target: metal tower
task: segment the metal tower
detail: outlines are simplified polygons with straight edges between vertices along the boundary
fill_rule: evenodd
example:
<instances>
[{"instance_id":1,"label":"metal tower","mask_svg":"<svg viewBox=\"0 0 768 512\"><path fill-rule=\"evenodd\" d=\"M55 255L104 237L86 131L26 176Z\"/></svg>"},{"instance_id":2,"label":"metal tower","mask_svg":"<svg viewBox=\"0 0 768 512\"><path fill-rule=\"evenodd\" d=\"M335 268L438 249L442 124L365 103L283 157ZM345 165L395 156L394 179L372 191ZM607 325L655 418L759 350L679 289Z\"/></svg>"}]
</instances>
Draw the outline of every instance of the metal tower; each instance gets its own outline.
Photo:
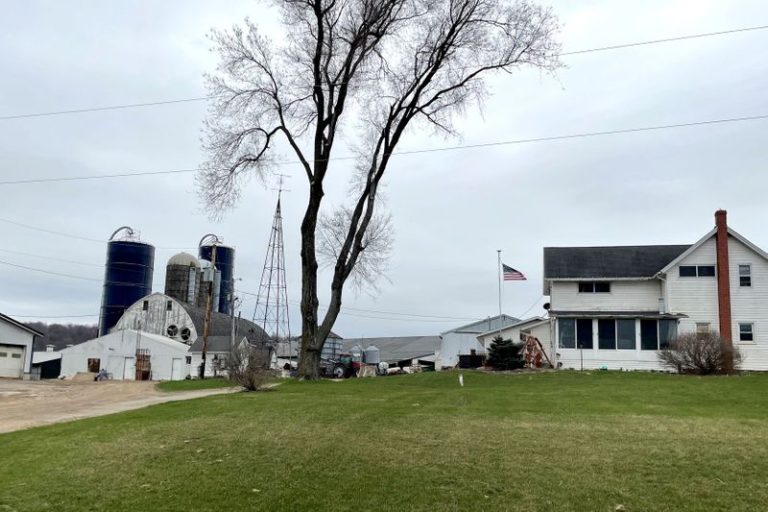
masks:
<instances>
[{"instance_id":1,"label":"metal tower","mask_svg":"<svg viewBox=\"0 0 768 512\"><path fill-rule=\"evenodd\" d=\"M285 264L281 208L282 176L270 237L255 308L253 321L265 331L268 337L262 343L271 342L288 341L290 351L290 329L285 272Z\"/></svg>"}]
</instances>

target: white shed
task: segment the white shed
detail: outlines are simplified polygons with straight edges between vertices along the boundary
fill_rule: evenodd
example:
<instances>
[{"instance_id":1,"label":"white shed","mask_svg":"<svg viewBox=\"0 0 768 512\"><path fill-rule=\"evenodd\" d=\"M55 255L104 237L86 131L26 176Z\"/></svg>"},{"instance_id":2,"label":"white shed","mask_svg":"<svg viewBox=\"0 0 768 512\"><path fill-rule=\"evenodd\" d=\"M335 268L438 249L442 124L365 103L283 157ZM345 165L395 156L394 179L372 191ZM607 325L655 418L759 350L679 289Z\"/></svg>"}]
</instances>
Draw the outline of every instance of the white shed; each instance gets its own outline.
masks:
<instances>
[{"instance_id":1,"label":"white shed","mask_svg":"<svg viewBox=\"0 0 768 512\"><path fill-rule=\"evenodd\" d=\"M0 313L0 378L29 378L31 367L34 339L38 336L43 336L43 334L7 316Z\"/></svg>"},{"instance_id":2,"label":"white shed","mask_svg":"<svg viewBox=\"0 0 768 512\"><path fill-rule=\"evenodd\" d=\"M538 317L533 317L508 326L502 329L500 333L498 329L485 332L477 336L478 341L483 345L487 353L494 338L500 334L505 339L509 339L516 343L522 343L521 335L525 334L533 336L537 338L541 344L543 349L551 360L554 358L554 351L551 333L552 327L549 319Z\"/></svg>"},{"instance_id":3,"label":"white shed","mask_svg":"<svg viewBox=\"0 0 768 512\"><path fill-rule=\"evenodd\" d=\"M504 314L504 315L492 317L456 328L441 334L440 361L436 365L436 369L457 366L461 355L485 355L485 348L478 340L477 336L487 331L498 330L499 326L504 327L517 323L519 319Z\"/></svg>"},{"instance_id":4,"label":"white shed","mask_svg":"<svg viewBox=\"0 0 768 512\"><path fill-rule=\"evenodd\" d=\"M61 375L70 377L79 372L97 372L103 368L114 380L136 380L136 362L138 354L149 354L149 374L151 380L182 380L190 374L190 360L188 356L189 346L184 343L162 336L129 329L125 329L102 336L62 350Z\"/></svg>"}]
</instances>

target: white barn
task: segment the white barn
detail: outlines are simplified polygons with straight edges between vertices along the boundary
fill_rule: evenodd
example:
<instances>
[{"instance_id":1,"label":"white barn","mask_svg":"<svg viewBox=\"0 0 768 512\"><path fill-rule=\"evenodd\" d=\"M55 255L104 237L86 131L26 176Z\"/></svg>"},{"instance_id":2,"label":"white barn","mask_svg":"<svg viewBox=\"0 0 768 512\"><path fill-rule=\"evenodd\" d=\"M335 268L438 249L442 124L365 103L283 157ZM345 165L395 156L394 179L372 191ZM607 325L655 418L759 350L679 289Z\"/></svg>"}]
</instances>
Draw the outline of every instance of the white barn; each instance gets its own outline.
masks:
<instances>
[{"instance_id":1,"label":"white barn","mask_svg":"<svg viewBox=\"0 0 768 512\"><path fill-rule=\"evenodd\" d=\"M565 247L544 249L544 294L550 296L552 326L556 348L557 363L563 368L662 369L657 357L658 351L668 346L678 333L689 332L717 331L723 339L734 344L744 355L742 368L748 370L768 370L768 254L728 226L724 210L715 213L716 227L692 245L623 246L619 247Z\"/></svg>"},{"instance_id":2,"label":"white barn","mask_svg":"<svg viewBox=\"0 0 768 512\"><path fill-rule=\"evenodd\" d=\"M43 337L42 333L26 325L0 313L0 378L28 379L30 376L34 342L36 337Z\"/></svg>"},{"instance_id":3,"label":"white barn","mask_svg":"<svg viewBox=\"0 0 768 512\"><path fill-rule=\"evenodd\" d=\"M149 380L182 380L193 374L187 344L162 336L129 329L110 332L112 333L61 350L61 375L71 377L80 372L91 372L96 373L103 369L115 380L136 380L137 351L145 351L149 356Z\"/></svg>"}]
</instances>

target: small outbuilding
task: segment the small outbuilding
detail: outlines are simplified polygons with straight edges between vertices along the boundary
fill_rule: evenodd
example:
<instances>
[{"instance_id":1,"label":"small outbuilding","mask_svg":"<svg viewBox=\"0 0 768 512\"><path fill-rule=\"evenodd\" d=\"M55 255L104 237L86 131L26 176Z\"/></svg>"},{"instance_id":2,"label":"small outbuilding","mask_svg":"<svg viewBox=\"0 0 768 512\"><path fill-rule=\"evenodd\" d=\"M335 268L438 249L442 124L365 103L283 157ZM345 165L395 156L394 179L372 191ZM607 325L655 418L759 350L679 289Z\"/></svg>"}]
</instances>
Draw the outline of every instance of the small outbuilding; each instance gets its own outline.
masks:
<instances>
[{"instance_id":1,"label":"small outbuilding","mask_svg":"<svg viewBox=\"0 0 768 512\"><path fill-rule=\"evenodd\" d=\"M109 378L117 380L182 380L192 375L191 360L188 353L189 345L167 337L130 329L123 329L61 350L61 375L70 377L80 372L97 373L104 369Z\"/></svg>"},{"instance_id":2,"label":"small outbuilding","mask_svg":"<svg viewBox=\"0 0 768 512\"><path fill-rule=\"evenodd\" d=\"M29 379L32 363L33 345L36 338L45 336L42 333L12 318L0 313L0 378Z\"/></svg>"}]
</instances>

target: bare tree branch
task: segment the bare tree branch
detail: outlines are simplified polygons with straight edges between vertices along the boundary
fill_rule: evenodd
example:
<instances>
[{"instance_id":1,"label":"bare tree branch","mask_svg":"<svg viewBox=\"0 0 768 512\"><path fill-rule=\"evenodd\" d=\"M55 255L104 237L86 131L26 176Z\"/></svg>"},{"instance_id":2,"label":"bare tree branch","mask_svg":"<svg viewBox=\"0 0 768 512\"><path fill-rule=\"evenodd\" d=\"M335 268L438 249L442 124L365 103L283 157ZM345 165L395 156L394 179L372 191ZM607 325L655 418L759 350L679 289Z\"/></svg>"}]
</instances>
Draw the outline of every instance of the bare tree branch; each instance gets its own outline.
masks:
<instances>
[{"instance_id":1,"label":"bare tree branch","mask_svg":"<svg viewBox=\"0 0 768 512\"><path fill-rule=\"evenodd\" d=\"M208 85L215 98L207 121L205 145L210 160L198 177L199 191L210 207L229 208L235 204L245 176L269 173L274 137L282 135L303 168L309 183L309 197L301 225L302 295L302 347L300 375L317 378L320 351L341 309L345 282L368 283L381 276L386 258L376 259L391 252L391 241L384 243L391 222L376 214L382 181L393 153L410 128L423 126L451 136L459 133L452 121L472 105L480 105L487 94L484 78L493 72L511 73L526 66L552 73L559 65L558 22L550 10L522 0L273 0L281 11L287 42L278 46L261 36L253 23L212 34L220 62L217 72L208 77ZM347 206L329 216L320 216L324 195L324 184L338 136L349 127L343 122L347 111L355 113L356 188ZM321 322L318 316L318 253L333 270L329 308Z\"/></svg>"}]
</instances>

